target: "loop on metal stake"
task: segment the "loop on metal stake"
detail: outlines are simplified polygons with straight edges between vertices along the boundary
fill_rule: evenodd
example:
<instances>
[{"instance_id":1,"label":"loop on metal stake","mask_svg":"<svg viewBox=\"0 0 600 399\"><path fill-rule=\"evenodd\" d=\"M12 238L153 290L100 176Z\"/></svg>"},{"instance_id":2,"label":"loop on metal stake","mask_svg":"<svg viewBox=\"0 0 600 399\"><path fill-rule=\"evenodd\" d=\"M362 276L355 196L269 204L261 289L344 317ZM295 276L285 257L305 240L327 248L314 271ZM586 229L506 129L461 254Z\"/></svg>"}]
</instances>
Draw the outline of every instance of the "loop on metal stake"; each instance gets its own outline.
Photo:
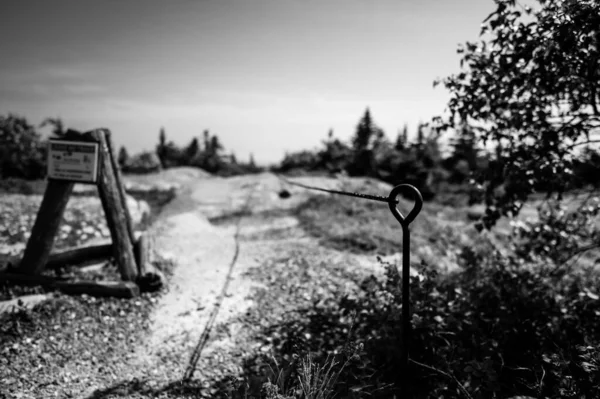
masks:
<instances>
[{"instance_id":1,"label":"loop on metal stake","mask_svg":"<svg viewBox=\"0 0 600 399\"><path fill-rule=\"evenodd\" d=\"M409 184L402 184L393 188L389 195L388 200L388 204L391 211L394 216L403 227L406 227L414 220L421 210L423 205L423 199L421 194L419 190L415 187ZM401 192L407 190L413 192L414 196L414 205L411 211L407 215L406 217L401 213L396 204L399 202L396 199Z\"/></svg>"}]
</instances>

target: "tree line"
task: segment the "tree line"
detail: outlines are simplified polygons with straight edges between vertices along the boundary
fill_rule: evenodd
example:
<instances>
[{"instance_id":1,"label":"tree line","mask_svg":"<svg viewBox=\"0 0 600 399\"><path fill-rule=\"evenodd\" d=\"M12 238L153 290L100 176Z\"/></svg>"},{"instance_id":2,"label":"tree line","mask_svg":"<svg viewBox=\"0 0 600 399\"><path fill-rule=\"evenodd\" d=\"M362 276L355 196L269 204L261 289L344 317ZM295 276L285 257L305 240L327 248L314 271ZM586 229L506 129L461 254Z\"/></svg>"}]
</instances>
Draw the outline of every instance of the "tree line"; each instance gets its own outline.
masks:
<instances>
[{"instance_id":1,"label":"tree line","mask_svg":"<svg viewBox=\"0 0 600 399\"><path fill-rule=\"evenodd\" d=\"M187 146L179 147L171 140L167 141L165 129L161 128L159 134L159 140L154 151L145 151L131 156L125 147L121 146L117 155L118 164L125 173L149 173L172 167L186 166L197 167L216 174L226 176L250 173L256 173L263 170L256 165L252 154L247 162L239 162L233 153L225 154L223 145L217 135L211 134L207 129L203 133L203 140L194 137ZM12 114L0 115L0 178L16 178L30 180L42 179L46 176L47 162L47 142L39 132L36 126L27 121L25 117ZM60 138L67 131L61 118L46 118L39 127L50 126L53 137Z\"/></svg>"},{"instance_id":2,"label":"tree line","mask_svg":"<svg viewBox=\"0 0 600 399\"><path fill-rule=\"evenodd\" d=\"M464 119L453 124L451 134L444 131L450 129L448 125L418 123L415 134L409 136L408 126L404 125L393 141L377 126L368 107L357 124L354 134L347 143L335 137L331 129L319 149L287 153L276 169L281 172L294 172L303 171L335 173L343 172L351 176L371 176L396 185L402 183L412 184L421 190L425 198L431 199L438 193L462 187L469 195L471 203L484 202L486 194L483 190L482 182L487 182L486 189L490 187L495 194L510 188L502 177L508 160L504 155L507 149L500 143L486 147L476 128ZM596 187L600 186L600 151L587 146L571 164L570 188ZM533 185L537 191L548 192L556 187L556 181L536 179ZM445 145L442 141L444 134L447 139Z\"/></svg>"},{"instance_id":3,"label":"tree line","mask_svg":"<svg viewBox=\"0 0 600 399\"><path fill-rule=\"evenodd\" d=\"M227 176L249 173L256 173L262 170L255 162L251 153L248 162L239 162L234 153L226 154L222 143L218 136L211 134L208 129L203 131L202 140L197 137L193 137L187 146L180 147L173 140L167 140L166 130L162 127L159 132L159 139L154 151L146 152L130 157L125 147L121 147L118 154L118 162L125 172L140 173L146 173L157 170L183 166L196 167L218 175Z\"/></svg>"}]
</instances>

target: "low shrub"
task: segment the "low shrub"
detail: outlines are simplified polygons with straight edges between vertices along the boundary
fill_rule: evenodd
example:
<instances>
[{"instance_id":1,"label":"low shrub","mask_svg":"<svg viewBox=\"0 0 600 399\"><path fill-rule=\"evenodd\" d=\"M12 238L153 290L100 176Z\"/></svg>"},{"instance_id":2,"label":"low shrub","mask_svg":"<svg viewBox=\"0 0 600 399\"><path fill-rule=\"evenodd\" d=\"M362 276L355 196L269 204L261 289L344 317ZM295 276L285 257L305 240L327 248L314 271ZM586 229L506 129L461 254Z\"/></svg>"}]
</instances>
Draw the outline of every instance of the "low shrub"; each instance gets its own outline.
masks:
<instances>
[{"instance_id":1,"label":"low shrub","mask_svg":"<svg viewBox=\"0 0 600 399\"><path fill-rule=\"evenodd\" d=\"M151 173L158 172L162 169L160 160L157 155L153 152L143 152L132 157L122 166L123 172L127 173L138 174L146 174Z\"/></svg>"},{"instance_id":2,"label":"low shrub","mask_svg":"<svg viewBox=\"0 0 600 399\"><path fill-rule=\"evenodd\" d=\"M533 265L495 253L463 248L461 255L463 270L449 275L438 274L433 267L422 263L418 268L419 274L411 277L411 292L413 336L410 346L410 375L401 376L401 278L395 265L383 263L385 278L372 277L363 281L357 293L341 297L334 293L313 298L313 305L300 310L299 316L277 326L277 332L269 331L269 336L278 336L275 346L277 358L295 370L293 379L299 376L298 364L288 361L293 358L309 356L322 368L331 363L331 356L345 364L338 376L334 391L340 397L361 397L388 398L399 395L401 383L408 383L414 398L442 397L447 398L471 397L476 398L507 397L519 395L553 398L600 397L600 327L596 321L600 313L600 301L594 291L599 280L585 280L578 276L556 279L544 265Z\"/></svg>"},{"instance_id":3,"label":"low shrub","mask_svg":"<svg viewBox=\"0 0 600 399\"><path fill-rule=\"evenodd\" d=\"M6 178L4 179L0 179L0 193L9 194L37 195L43 195L45 191L46 185L46 180L27 180L16 178Z\"/></svg>"},{"instance_id":4,"label":"low shrub","mask_svg":"<svg viewBox=\"0 0 600 399\"><path fill-rule=\"evenodd\" d=\"M594 321L600 314L600 302L594 291L598 281L584 281L576 277L559 280L553 278L543 266L529 267L523 263L496 253L486 257L465 247L462 254L464 271L448 276L438 275L432 267L421 265L421 276L412 278L413 340L410 347L413 364L410 380L417 397L462 397L464 388L474 397L485 398L497 396L524 395L551 397L600 397L600 376L598 366L599 327ZM400 383L399 345L401 334L399 319L401 312L401 279L394 265L386 264L386 279L382 281L370 280L359 296L340 305L344 312L359 314L353 332L355 341L363 342L365 347L360 379L365 383L374 377L383 384L390 383L396 389Z\"/></svg>"},{"instance_id":5,"label":"low shrub","mask_svg":"<svg viewBox=\"0 0 600 399\"><path fill-rule=\"evenodd\" d=\"M46 156L47 148L45 142L41 140L40 134L36 132L34 126L29 124L26 119L15 115L10 114L7 116L0 116L0 178L19 178L31 180L43 178L46 172Z\"/></svg>"}]
</instances>

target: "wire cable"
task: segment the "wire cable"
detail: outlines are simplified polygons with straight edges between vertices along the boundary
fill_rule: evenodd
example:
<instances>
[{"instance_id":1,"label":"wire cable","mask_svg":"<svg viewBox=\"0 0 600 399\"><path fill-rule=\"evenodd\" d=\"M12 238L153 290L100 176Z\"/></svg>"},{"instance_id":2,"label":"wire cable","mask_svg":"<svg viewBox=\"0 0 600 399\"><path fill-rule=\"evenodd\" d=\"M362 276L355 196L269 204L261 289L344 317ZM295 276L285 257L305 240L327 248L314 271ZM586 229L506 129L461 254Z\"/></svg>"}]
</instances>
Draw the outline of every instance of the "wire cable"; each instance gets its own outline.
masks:
<instances>
[{"instance_id":1,"label":"wire cable","mask_svg":"<svg viewBox=\"0 0 600 399\"><path fill-rule=\"evenodd\" d=\"M276 177L287 184L298 186L306 189L325 192L332 194L342 195L359 198L376 201L388 203L392 202L393 203L398 204L399 201L394 198L386 197L375 195L361 193L351 192L336 190L327 189L319 187L307 185L300 183L294 182L279 175L275 174Z\"/></svg>"}]
</instances>

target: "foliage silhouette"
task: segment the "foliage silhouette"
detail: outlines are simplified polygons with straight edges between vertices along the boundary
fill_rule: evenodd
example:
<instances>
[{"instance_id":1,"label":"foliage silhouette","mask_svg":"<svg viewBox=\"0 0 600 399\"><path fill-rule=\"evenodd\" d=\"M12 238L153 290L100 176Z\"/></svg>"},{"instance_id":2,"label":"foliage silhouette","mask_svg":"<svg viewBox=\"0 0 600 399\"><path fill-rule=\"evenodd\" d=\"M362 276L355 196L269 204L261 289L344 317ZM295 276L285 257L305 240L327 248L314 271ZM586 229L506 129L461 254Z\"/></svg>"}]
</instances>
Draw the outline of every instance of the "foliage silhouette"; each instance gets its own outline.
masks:
<instances>
[{"instance_id":1,"label":"foliage silhouette","mask_svg":"<svg viewBox=\"0 0 600 399\"><path fill-rule=\"evenodd\" d=\"M463 71L442 81L451 94L449 103L450 119L437 118L439 129L458 128L466 120L479 141L498 145L497 162L503 167L491 173L478 176L477 182L491 211L483 221L483 227L491 227L501 215L516 215L529 195L540 190L560 194L570 188L573 161L579 148L597 141L591 135L600 127L600 110L598 104L600 97L600 5L597 1L553 0L539 1L538 10L520 6L515 0L496 0L496 10L486 19L481 30L482 40L477 43L468 43L457 51L463 55L461 62Z\"/></svg>"}]
</instances>

